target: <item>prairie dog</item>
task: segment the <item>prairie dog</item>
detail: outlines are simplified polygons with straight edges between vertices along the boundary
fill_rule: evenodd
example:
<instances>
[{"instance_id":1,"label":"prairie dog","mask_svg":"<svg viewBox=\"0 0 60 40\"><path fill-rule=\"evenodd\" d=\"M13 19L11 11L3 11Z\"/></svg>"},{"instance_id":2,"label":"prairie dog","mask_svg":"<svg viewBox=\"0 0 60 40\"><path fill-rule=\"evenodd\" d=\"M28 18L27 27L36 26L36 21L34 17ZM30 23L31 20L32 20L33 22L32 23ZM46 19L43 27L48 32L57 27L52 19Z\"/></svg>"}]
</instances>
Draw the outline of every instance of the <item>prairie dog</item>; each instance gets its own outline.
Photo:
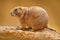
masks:
<instances>
[{"instance_id":1,"label":"prairie dog","mask_svg":"<svg viewBox=\"0 0 60 40\"><path fill-rule=\"evenodd\" d=\"M12 8L11 15L14 16L14 15L17 16L19 18L22 28L32 28L32 30L39 30L47 27L48 21L48 16L46 11L41 7L35 6L31 6L33 7L17 7L13 9Z\"/></svg>"}]
</instances>

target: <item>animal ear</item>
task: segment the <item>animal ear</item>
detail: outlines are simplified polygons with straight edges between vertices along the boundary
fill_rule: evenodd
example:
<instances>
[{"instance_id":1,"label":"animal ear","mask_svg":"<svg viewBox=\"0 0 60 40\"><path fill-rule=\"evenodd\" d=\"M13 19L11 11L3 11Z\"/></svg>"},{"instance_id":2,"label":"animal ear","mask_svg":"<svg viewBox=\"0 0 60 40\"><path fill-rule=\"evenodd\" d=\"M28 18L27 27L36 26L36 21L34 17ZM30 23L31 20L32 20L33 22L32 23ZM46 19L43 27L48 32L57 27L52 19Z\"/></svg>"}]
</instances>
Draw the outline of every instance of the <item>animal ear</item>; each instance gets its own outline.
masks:
<instances>
[{"instance_id":1,"label":"animal ear","mask_svg":"<svg viewBox=\"0 0 60 40\"><path fill-rule=\"evenodd\" d=\"M22 10L22 8L18 8L21 10Z\"/></svg>"}]
</instances>

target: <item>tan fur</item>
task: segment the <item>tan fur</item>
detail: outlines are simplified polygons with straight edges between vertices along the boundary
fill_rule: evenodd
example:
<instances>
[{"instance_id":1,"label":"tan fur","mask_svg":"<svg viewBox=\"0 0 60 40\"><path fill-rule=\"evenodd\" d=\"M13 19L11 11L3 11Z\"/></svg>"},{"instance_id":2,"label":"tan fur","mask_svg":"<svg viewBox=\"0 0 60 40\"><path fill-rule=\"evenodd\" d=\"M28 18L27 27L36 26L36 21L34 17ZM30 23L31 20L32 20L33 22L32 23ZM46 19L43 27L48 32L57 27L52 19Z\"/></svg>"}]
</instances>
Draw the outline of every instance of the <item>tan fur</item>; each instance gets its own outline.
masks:
<instances>
[{"instance_id":1,"label":"tan fur","mask_svg":"<svg viewBox=\"0 0 60 40\"><path fill-rule=\"evenodd\" d=\"M21 8L23 10L18 10L17 15L16 15L19 19L21 23L22 28L27 28L31 27L33 30L37 30L42 29L46 27L47 27L48 20L48 16L47 13L43 8L35 6L31 6L33 7L20 7L18 8L18 7L14 9L17 9ZM13 9L11 13L13 13L14 10Z\"/></svg>"}]
</instances>

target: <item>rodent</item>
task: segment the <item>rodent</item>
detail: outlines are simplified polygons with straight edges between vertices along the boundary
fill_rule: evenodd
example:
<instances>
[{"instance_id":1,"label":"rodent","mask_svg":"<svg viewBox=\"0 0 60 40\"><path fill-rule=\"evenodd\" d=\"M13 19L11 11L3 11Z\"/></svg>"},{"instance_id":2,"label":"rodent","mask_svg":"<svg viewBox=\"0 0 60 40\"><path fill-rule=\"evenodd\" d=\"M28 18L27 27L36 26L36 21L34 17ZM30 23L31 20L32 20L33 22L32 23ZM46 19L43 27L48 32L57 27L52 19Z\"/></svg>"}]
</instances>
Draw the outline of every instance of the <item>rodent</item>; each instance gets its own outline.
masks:
<instances>
[{"instance_id":1,"label":"rodent","mask_svg":"<svg viewBox=\"0 0 60 40\"><path fill-rule=\"evenodd\" d=\"M48 21L48 15L46 11L44 11L46 10L41 7L37 6L32 6L30 7L16 7L11 10L11 12L10 12L12 16L14 16L18 17L18 18L20 21L22 28L32 28L32 30L39 30L47 27Z\"/></svg>"}]
</instances>

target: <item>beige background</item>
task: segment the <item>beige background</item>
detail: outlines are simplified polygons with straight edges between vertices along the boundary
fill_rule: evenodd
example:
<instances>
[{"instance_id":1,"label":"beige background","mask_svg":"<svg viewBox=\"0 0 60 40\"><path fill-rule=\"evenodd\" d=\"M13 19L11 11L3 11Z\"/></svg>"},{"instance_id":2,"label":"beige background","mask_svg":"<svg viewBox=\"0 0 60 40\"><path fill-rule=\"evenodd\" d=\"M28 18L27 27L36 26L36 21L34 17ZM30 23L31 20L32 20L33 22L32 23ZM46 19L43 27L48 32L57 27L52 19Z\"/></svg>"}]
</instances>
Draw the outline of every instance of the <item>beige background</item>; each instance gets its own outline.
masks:
<instances>
[{"instance_id":1,"label":"beige background","mask_svg":"<svg viewBox=\"0 0 60 40\"><path fill-rule=\"evenodd\" d=\"M17 6L40 6L44 8L47 12L49 16L49 24L48 25L52 27L58 31L59 33L60 31L60 0L0 0L0 26L4 25L3 26L5 25L6 26L16 25L14 26L19 25L20 25L19 22L18 18L14 17L12 17L9 13L11 9Z\"/></svg>"}]
</instances>

